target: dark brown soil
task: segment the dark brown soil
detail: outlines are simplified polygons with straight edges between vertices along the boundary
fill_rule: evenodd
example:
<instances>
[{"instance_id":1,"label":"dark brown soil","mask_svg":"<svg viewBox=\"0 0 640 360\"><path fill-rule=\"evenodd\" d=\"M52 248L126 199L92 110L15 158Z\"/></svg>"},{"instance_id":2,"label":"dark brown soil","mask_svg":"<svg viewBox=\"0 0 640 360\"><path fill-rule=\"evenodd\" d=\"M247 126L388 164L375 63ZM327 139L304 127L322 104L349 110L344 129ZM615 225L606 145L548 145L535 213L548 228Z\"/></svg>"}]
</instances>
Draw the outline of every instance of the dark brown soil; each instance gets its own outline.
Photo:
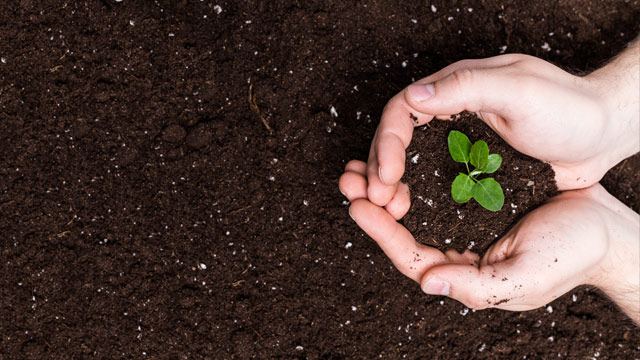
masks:
<instances>
[{"instance_id":1,"label":"dark brown soil","mask_svg":"<svg viewBox=\"0 0 640 360\"><path fill-rule=\"evenodd\" d=\"M557 193L553 171L549 165L521 154L514 150L477 117L464 113L453 121L435 121L416 130L411 144L407 150L406 173L405 180L411 189L412 206L409 212L403 219L403 223L420 242L441 249L453 248L460 252L470 249L481 254L498 238L505 234L508 229L524 215ZM448 150L447 137L451 130L463 131L472 141L483 140L489 145L490 152L500 154L503 158L503 163L496 173L480 177L493 177L502 186L505 197L505 204L500 211L492 212L483 208L474 200L464 204L456 204L451 195L451 184L458 173L467 171L464 164L457 163L452 160Z\"/></svg>"},{"instance_id":2,"label":"dark brown soil","mask_svg":"<svg viewBox=\"0 0 640 360\"><path fill-rule=\"evenodd\" d=\"M348 159L364 158L385 101L410 82L461 58L493 56L503 51L533 54L580 73L598 67L639 33L640 4L636 1L451 1L415 2L399 1L134 1L92 0L76 2L20 0L0 4L0 234L0 359L82 358L219 359L272 358L431 358L435 359L496 358L640 358L640 331L594 289L576 289L545 308L520 314L493 310L473 312L453 300L423 295L416 284L400 275L377 247L351 222L336 182ZM638 211L638 156L613 169L603 182L614 195ZM534 205L542 198L508 199ZM535 184L549 178L536 170ZM522 214L504 214L512 221Z\"/></svg>"}]
</instances>

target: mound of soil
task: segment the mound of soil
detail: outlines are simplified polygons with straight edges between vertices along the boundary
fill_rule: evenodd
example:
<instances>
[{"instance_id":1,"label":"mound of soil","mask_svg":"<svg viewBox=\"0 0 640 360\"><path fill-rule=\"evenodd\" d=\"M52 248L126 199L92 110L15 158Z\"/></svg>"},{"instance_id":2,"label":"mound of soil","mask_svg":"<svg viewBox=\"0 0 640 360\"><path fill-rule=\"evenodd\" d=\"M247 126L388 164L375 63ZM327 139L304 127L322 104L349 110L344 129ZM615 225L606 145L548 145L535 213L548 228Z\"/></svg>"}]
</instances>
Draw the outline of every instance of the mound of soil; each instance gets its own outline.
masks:
<instances>
[{"instance_id":1,"label":"mound of soil","mask_svg":"<svg viewBox=\"0 0 640 360\"><path fill-rule=\"evenodd\" d=\"M415 130L412 142L407 150L406 173L404 180L411 188L412 206L402 221L419 242L444 250L450 248L463 252L466 248L482 254L495 240L505 235L508 229L527 213L548 199L557 194L553 171L549 165L520 153L513 149L476 116L464 112L452 121L433 121L427 125ZM451 197L451 184L458 174L467 171L463 164L452 161L447 144L447 138L450 130L457 130L466 134L472 142L483 140L489 145L490 153L500 154L503 158L503 163L496 173L480 177L492 177L502 186L505 197L505 203L501 210L494 212L484 209L474 199L464 204L457 204Z\"/></svg>"},{"instance_id":2,"label":"mound of soil","mask_svg":"<svg viewBox=\"0 0 640 360\"><path fill-rule=\"evenodd\" d=\"M367 238L346 214L348 204L338 192L337 181L348 159L365 159L384 103L409 83L457 60L517 52L532 54L579 72L595 69L618 52L639 32L640 3L626 0L601 1L401 1L244 1L20 0L0 3L0 269L0 358L258 359L427 358L439 359L554 358L640 358L640 331L595 289L576 289L544 308L529 312L473 311L452 300L424 295L416 284L399 274L373 241ZM491 149L510 157L497 175L510 188L501 226L509 225L552 191L547 171L505 148L473 123L473 138L491 139ZM640 158L625 160L602 181L614 195L638 211ZM441 171L442 186L436 194L435 183L419 195L420 177L413 193L444 207L451 168L425 168L426 177ZM488 220L479 239L454 239L460 247L485 248L478 241L504 231ZM420 232L422 221L416 214L433 211L414 199L414 231L423 241L442 240ZM463 123L435 123L422 134L438 136L436 152L441 150L446 129ZM476 205L455 206L466 216ZM417 166L430 156L422 146Z\"/></svg>"}]
</instances>

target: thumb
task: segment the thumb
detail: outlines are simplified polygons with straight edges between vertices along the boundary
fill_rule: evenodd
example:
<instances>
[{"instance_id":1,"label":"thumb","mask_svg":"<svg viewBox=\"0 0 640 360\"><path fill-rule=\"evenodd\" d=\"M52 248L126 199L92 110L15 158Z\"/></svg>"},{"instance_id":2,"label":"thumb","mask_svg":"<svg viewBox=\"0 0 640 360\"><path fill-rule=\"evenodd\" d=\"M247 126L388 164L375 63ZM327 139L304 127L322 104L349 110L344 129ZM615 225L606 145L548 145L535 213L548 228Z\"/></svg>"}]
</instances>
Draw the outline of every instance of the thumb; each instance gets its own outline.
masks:
<instances>
[{"instance_id":1,"label":"thumb","mask_svg":"<svg viewBox=\"0 0 640 360\"><path fill-rule=\"evenodd\" d=\"M539 305L537 301L531 303L524 295L535 290L531 279L525 279L526 275L512 269L517 259L514 257L498 263L485 265L478 267L472 265L456 264L448 264L432 266L423 276L420 283L423 291L428 294L448 296L463 303L470 308L478 310L493 307L509 310L518 311L533 309L545 304L544 299Z\"/></svg>"},{"instance_id":2,"label":"thumb","mask_svg":"<svg viewBox=\"0 0 640 360\"><path fill-rule=\"evenodd\" d=\"M454 114L467 110L473 112L481 111L500 114L504 116L509 116L504 112L509 110L509 104L514 104L517 97L522 90L513 74L507 74L507 67L501 68L465 68L457 69L446 76L433 82L421 82L415 83L406 88L404 94L406 102L413 108L420 112L436 116Z\"/></svg>"}]
</instances>

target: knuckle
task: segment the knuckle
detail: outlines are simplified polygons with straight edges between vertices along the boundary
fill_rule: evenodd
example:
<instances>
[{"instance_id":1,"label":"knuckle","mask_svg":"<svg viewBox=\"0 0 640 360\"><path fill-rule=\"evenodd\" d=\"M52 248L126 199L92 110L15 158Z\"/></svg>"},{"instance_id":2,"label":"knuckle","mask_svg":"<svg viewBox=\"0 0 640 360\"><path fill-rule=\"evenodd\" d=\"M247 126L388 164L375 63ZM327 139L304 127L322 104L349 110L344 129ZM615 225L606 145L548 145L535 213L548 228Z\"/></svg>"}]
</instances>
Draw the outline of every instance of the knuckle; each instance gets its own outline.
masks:
<instances>
[{"instance_id":1,"label":"knuckle","mask_svg":"<svg viewBox=\"0 0 640 360\"><path fill-rule=\"evenodd\" d=\"M473 83L475 72L474 70L468 68L456 69L452 74L452 78L454 85L460 88L464 88L469 86Z\"/></svg>"},{"instance_id":2,"label":"knuckle","mask_svg":"<svg viewBox=\"0 0 640 360\"><path fill-rule=\"evenodd\" d=\"M478 103L477 97L474 91L474 83L476 80L477 74L476 76L477 71L473 69L463 68L454 71L450 76L449 81L448 79L451 94L456 94L463 102L463 106L466 110L474 112L479 110L480 106Z\"/></svg>"}]
</instances>

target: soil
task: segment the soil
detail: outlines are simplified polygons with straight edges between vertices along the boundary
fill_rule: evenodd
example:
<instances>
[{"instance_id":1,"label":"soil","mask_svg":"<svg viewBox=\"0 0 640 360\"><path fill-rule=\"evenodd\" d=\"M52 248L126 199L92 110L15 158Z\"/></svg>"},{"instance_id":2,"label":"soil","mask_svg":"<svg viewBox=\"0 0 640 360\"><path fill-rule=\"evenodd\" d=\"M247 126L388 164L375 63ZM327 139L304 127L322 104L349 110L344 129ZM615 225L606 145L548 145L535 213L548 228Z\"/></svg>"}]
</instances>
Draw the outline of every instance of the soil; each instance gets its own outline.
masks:
<instances>
[{"instance_id":1,"label":"soil","mask_svg":"<svg viewBox=\"0 0 640 360\"><path fill-rule=\"evenodd\" d=\"M402 221L419 242L444 250L452 248L460 252L468 249L481 254L497 239L503 236L521 217L550 198L557 194L553 171L549 165L515 151L494 132L478 118L468 113L464 113L449 121L434 121L416 130L407 151L406 172L404 181L411 187L412 206ZM501 167L494 174L481 176L478 178L493 177L501 186L505 195L505 203L500 211L494 212L484 209L474 199L464 204L456 204L451 195L451 184L458 174L466 171L464 164L457 163L452 160L448 150L447 137L451 130L463 131L469 137L472 143L478 140L484 140L489 146L490 153L500 154L503 159Z\"/></svg>"},{"instance_id":2,"label":"soil","mask_svg":"<svg viewBox=\"0 0 640 360\"><path fill-rule=\"evenodd\" d=\"M0 265L0 359L74 358L227 359L238 358L425 358L442 359L475 358L640 358L640 330L594 288L578 288L544 308L520 314L495 310L473 311L452 300L423 295L417 285L397 272L379 248L352 223L336 184L347 160L365 158L384 103L406 85L456 60L519 52L535 55L576 72L592 71L622 49L639 31L640 3L631 0L597 1L440 1L424 2L388 1L167 1L93 0L74 2L20 0L0 4ZM509 186L504 226L548 196L550 175L544 169L519 166L523 172L510 180L506 171L495 175ZM640 157L634 156L613 169L602 181L609 191L638 212ZM514 163L532 163L505 148L505 170ZM438 200L443 212L472 211L476 204L449 206ZM533 194L519 176L544 185ZM492 150L501 148L500 141L485 132ZM442 132L461 123L437 123ZM516 213L509 213L511 202L518 205ZM469 239L456 239L456 243L469 245ZM502 230L487 226L495 236ZM442 166L443 178L452 170Z\"/></svg>"}]
</instances>

